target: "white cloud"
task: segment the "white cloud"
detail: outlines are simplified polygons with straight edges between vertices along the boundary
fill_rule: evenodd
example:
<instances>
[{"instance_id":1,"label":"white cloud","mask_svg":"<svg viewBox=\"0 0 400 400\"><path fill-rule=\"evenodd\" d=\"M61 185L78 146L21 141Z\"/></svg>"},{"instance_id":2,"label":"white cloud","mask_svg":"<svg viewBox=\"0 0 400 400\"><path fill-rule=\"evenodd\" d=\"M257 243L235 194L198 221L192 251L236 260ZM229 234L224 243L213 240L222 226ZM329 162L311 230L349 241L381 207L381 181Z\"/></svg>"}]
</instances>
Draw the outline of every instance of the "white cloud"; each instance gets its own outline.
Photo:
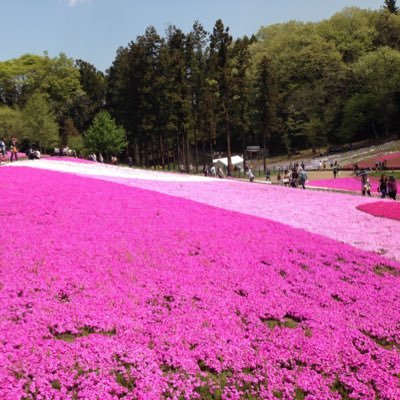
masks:
<instances>
[{"instance_id":1,"label":"white cloud","mask_svg":"<svg viewBox=\"0 0 400 400\"><path fill-rule=\"evenodd\" d=\"M90 1L91 0L66 0L69 6L72 7L80 3L82 3Z\"/></svg>"}]
</instances>

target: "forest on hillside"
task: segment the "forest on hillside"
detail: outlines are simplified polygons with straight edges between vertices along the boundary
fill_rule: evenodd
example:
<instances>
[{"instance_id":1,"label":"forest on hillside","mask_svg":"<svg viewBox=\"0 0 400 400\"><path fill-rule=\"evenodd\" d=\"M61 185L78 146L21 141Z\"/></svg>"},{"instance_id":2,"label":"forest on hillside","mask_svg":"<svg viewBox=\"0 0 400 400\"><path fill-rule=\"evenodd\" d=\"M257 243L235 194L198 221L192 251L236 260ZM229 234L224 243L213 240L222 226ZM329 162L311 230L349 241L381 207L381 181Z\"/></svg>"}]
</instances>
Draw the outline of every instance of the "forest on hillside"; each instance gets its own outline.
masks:
<instances>
[{"instance_id":1,"label":"forest on hillside","mask_svg":"<svg viewBox=\"0 0 400 400\"><path fill-rule=\"evenodd\" d=\"M139 37L118 49L115 59L105 74L84 60L73 60L64 54L54 57L26 54L16 59L0 62L0 139L7 140L16 135L27 146L35 145L43 149L67 145L82 152L118 153L122 157L132 157L135 164L149 166L165 166L171 163L198 166L204 162L204 156L220 152L230 157L233 153L242 153L247 146L259 146L267 154L291 153L295 149L312 148L373 138L380 139L400 134L400 17L395 1L386 1L381 10L367 10L353 7L344 9L326 20L313 23L293 21L263 27L251 37L233 38L221 19L216 22L212 32L207 32L197 20L188 34L172 24L162 36L151 26Z\"/></svg>"}]
</instances>

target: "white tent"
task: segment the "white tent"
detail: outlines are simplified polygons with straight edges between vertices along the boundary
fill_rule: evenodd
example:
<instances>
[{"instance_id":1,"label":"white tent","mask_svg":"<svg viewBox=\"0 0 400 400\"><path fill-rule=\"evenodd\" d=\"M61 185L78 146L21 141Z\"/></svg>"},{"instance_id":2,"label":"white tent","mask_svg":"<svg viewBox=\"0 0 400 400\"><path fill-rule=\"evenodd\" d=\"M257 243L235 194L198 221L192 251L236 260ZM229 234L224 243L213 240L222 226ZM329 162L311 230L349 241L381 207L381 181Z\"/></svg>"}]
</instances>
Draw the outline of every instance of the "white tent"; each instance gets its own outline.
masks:
<instances>
[{"instance_id":1,"label":"white tent","mask_svg":"<svg viewBox=\"0 0 400 400\"><path fill-rule=\"evenodd\" d=\"M213 159L213 164L217 164L219 163L226 167L228 166L228 158L226 157L223 158ZM235 155L237 156L232 156L231 159L232 165L235 165L242 164L244 160L243 159L242 157Z\"/></svg>"}]
</instances>

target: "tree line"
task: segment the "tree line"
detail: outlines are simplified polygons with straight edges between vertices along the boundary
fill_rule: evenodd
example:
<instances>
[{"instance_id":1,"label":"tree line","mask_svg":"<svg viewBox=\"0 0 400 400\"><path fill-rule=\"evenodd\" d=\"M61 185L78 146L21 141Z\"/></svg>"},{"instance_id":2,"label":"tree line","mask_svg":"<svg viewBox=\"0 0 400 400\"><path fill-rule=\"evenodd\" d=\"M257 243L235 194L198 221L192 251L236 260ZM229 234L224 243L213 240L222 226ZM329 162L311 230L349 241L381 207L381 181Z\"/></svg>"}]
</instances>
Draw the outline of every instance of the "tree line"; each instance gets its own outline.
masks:
<instances>
[{"instance_id":1,"label":"tree line","mask_svg":"<svg viewBox=\"0 0 400 400\"><path fill-rule=\"evenodd\" d=\"M193 165L198 168L217 152L223 152L230 160L232 153L243 153L247 146L261 146L264 160L267 154L290 153L295 149L312 148L372 138L384 138L400 132L400 18L395 0L385 0L383 8L375 11L353 7L344 9L326 20L313 23L293 21L263 27L251 37L233 38L221 19L215 22L212 32L207 32L197 20L188 34L172 24L162 37L152 26L125 47L120 47L110 68L104 74L86 61L69 59L64 53L56 57L29 55L0 63L0 136L5 138L17 135L28 143L47 149L55 145L68 145L83 152L101 152L107 155L116 154L132 158L135 164L148 166Z\"/></svg>"}]
</instances>

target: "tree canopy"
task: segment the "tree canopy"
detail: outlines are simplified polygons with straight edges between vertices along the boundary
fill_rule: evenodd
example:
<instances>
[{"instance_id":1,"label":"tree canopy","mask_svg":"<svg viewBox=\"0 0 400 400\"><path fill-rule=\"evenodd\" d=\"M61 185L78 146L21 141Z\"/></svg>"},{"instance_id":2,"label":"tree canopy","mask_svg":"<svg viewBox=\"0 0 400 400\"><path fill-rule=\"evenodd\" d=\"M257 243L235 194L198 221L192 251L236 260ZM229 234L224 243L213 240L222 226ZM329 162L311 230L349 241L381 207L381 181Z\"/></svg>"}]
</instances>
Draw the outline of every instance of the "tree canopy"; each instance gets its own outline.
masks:
<instances>
[{"instance_id":1,"label":"tree canopy","mask_svg":"<svg viewBox=\"0 0 400 400\"><path fill-rule=\"evenodd\" d=\"M222 20L218 20L210 33L196 20L187 34L174 25L169 26L163 36L150 25L142 35L118 50L114 61L105 75L85 60L72 60L62 53L57 57L27 55L0 63L0 133L7 138L11 132L22 132L22 112L32 99L45 99L58 127L58 143L64 144L72 142L82 145L81 135L86 132L84 143L91 151L120 152L125 145L109 149L104 129L102 143L95 141L94 123L109 127L114 133L119 130L111 125L112 117L124 130L123 140L120 130L118 143L126 142L128 155L139 165L160 165L183 164L186 169L194 162L196 167L209 161L216 152L226 154L243 153L247 145L259 145L268 153L291 152L292 148L318 147L323 145L368 138L383 138L400 131L400 18L396 1L386 0L380 10L374 11L352 7L346 8L323 21L308 23L293 21L263 27L251 37L233 38ZM110 114L98 113L106 110Z\"/></svg>"}]
</instances>

